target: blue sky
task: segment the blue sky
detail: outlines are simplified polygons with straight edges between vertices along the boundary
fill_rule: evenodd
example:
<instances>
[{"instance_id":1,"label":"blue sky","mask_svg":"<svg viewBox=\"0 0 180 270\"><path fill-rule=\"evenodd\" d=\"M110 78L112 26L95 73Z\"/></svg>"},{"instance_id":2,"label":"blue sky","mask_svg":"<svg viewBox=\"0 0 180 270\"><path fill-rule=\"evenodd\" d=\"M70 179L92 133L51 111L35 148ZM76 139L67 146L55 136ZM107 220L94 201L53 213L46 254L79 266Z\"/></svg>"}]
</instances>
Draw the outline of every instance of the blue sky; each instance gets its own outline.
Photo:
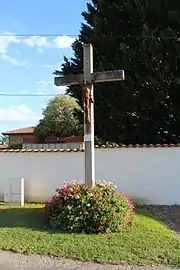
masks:
<instances>
[{"instance_id":1,"label":"blue sky","mask_svg":"<svg viewBox=\"0 0 180 270\"><path fill-rule=\"evenodd\" d=\"M0 1L0 90L0 94L51 94L64 93L64 87L59 88L54 86L52 73L55 69L59 69L64 56L70 57L72 54L71 45L74 39L67 35L78 35L82 20L81 12L86 9L86 4L89 0L58 0L44 1L40 0L36 1L28 0L7 0L5 1ZM40 118L42 110L47 104L49 97L23 97L0 96L0 132L36 124ZM45 36L48 35L61 35L62 34L65 36Z\"/></svg>"}]
</instances>

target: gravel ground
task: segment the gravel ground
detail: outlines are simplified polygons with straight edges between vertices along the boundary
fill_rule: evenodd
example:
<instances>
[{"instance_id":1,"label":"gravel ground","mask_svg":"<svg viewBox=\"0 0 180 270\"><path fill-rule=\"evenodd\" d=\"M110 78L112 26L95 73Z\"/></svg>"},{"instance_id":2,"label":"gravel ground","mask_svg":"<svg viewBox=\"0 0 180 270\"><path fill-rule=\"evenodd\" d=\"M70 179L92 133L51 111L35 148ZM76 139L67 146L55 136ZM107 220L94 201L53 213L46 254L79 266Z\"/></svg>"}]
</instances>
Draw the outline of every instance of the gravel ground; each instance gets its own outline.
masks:
<instances>
[{"instance_id":1,"label":"gravel ground","mask_svg":"<svg viewBox=\"0 0 180 270\"><path fill-rule=\"evenodd\" d=\"M35 269L42 270L52 269L52 270L56 269L57 270L79 270L77 269L84 270L172 270L172 268L160 267L155 267L151 266L147 267L131 266L126 266L114 265L91 263L75 261L67 259L59 258L59 259L46 256L32 255L27 255L15 253L7 252L0 252L0 270L23 270L21 269L31 270Z\"/></svg>"}]
</instances>

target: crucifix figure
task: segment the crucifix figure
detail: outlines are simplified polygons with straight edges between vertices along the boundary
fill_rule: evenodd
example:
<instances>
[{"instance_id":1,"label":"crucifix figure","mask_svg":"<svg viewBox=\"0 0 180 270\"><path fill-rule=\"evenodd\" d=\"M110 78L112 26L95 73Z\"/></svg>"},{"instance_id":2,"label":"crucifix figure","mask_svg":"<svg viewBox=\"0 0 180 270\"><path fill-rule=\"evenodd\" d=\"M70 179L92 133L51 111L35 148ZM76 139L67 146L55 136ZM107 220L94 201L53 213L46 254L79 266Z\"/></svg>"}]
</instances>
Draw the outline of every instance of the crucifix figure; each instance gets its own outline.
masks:
<instances>
[{"instance_id":1,"label":"crucifix figure","mask_svg":"<svg viewBox=\"0 0 180 270\"><path fill-rule=\"evenodd\" d=\"M95 175L94 140L94 93L93 84L96 83L125 80L124 70L119 70L99 72L93 73L93 49L91 44L83 45L83 68L84 73L76 75L62 76L55 77L54 82L55 86L77 85L79 84L82 88L82 101L84 112L84 131L85 153L85 183L93 186L95 183Z\"/></svg>"},{"instance_id":2,"label":"crucifix figure","mask_svg":"<svg viewBox=\"0 0 180 270\"><path fill-rule=\"evenodd\" d=\"M88 124L92 123L91 122L91 103L95 103L94 102L92 95L91 88L86 81L83 81L82 88L82 102L84 110L85 119L85 123Z\"/></svg>"}]
</instances>

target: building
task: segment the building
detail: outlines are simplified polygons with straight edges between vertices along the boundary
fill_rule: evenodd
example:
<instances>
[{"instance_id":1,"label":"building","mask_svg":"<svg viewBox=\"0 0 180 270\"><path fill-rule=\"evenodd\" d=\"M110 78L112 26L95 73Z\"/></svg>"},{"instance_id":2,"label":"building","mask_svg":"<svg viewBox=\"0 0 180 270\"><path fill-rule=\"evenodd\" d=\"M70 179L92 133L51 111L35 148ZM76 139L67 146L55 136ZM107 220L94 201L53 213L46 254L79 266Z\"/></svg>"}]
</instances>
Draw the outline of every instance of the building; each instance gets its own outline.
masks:
<instances>
[{"instance_id":1,"label":"building","mask_svg":"<svg viewBox=\"0 0 180 270\"><path fill-rule=\"evenodd\" d=\"M25 128L21 128L9 131L2 133L4 136L8 136L9 138L9 147L11 147L17 145L22 145L24 143L37 143L38 141L38 139L34 133L35 127L27 127Z\"/></svg>"},{"instance_id":2,"label":"building","mask_svg":"<svg viewBox=\"0 0 180 270\"><path fill-rule=\"evenodd\" d=\"M9 140L9 148L14 148L14 147L18 148L35 149L39 149L43 148L44 149L48 149L52 148L52 149L56 148L58 149L63 148L67 149L67 148L71 149L72 148L83 148L84 146L84 140L83 136L75 136L63 138L58 138L60 137L53 136L53 134L45 139L45 142L40 142L34 131L35 131L35 127L25 127L27 128L22 128L9 131L2 133L4 136L8 136Z\"/></svg>"},{"instance_id":3,"label":"building","mask_svg":"<svg viewBox=\"0 0 180 270\"><path fill-rule=\"evenodd\" d=\"M0 149L6 149L8 146L2 143L0 143Z\"/></svg>"}]
</instances>

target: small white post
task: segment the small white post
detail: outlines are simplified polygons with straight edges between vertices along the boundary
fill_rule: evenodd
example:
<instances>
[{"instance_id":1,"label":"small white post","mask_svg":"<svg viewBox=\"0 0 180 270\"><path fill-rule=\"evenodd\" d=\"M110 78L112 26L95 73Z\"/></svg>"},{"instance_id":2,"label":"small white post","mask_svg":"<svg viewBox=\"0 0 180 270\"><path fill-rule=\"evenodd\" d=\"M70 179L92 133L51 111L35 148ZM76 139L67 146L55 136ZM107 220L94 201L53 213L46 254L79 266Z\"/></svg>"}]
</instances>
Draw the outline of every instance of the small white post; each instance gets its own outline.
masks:
<instances>
[{"instance_id":1,"label":"small white post","mask_svg":"<svg viewBox=\"0 0 180 270\"><path fill-rule=\"evenodd\" d=\"M20 179L21 184L20 182L21 187L20 188L21 196L21 200L20 203L22 208L24 205L24 179L22 176Z\"/></svg>"}]
</instances>

